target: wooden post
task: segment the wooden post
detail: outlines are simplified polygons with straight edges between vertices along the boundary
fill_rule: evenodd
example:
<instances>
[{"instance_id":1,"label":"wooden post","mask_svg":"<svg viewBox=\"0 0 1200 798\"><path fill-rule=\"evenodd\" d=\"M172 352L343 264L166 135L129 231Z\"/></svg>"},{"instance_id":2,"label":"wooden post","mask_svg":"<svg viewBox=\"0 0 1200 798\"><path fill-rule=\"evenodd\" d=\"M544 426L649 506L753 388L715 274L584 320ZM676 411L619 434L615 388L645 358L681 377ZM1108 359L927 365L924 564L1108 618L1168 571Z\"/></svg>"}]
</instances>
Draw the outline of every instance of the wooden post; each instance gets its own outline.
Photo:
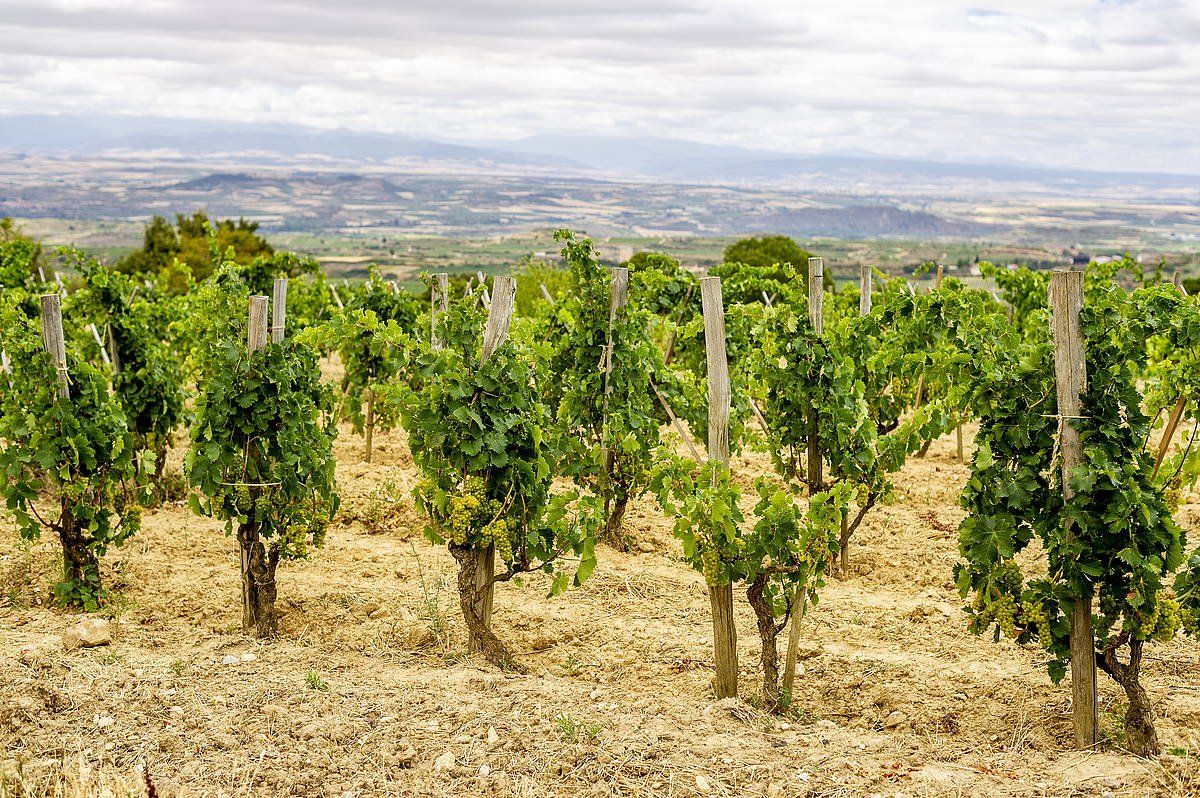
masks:
<instances>
[{"instance_id":1,"label":"wooden post","mask_svg":"<svg viewBox=\"0 0 1200 798\"><path fill-rule=\"evenodd\" d=\"M860 297L859 308L860 316L865 316L871 313L873 296L872 298L873 282L872 267L866 264L860 264Z\"/></svg>"},{"instance_id":2,"label":"wooden post","mask_svg":"<svg viewBox=\"0 0 1200 798\"><path fill-rule=\"evenodd\" d=\"M517 281L509 277L497 276L494 282L495 292L485 328L482 349L482 359L487 360L506 339L513 314Z\"/></svg>"},{"instance_id":3,"label":"wooden post","mask_svg":"<svg viewBox=\"0 0 1200 798\"><path fill-rule=\"evenodd\" d=\"M1176 288L1176 289L1181 291L1183 290L1182 281L1182 268L1175 268L1173 276L1173 284Z\"/></svg>"},{"instance_id":4,"label":"wooden post","mask_svg":"<svg viewBox=\"0 0 1200 798\"><path fill-rule=\"evenodd\" d=\"M60 273L56 271L54 277L60 293L61 297L66 298L68 293Z\"/></svg>"},{"instance_id":5,"label":"wooden post","mask_svg":"<svg viewBox=\"0 0 1200 798\"><path fill-rule=\"evenodd\" d=\"M487 361L506 340L513 313L517 283L512 277L498 276L494 279L494 295L485 328L482 346L481 359ZM475 577L475 584L480 596L475 609L484 626L490 628L495 587L490 583L495 571L495 546L489 543L480 554ZM469 651L476 652L481 649L480 641L472 634L469 640Z\"/></svg>"},{"instance_id":6,"label":"wooden post","mask_svg":"<svg viewBox=\"0 0 1200 798\"><path fill-rule=\"evenodd\" d=\"M42 295L40 299L41 309L42 336L45 349L50 354L56 368L59 398L70 399L69 380L66 363L65 342L62 323L61 298L58 293Z\"/></svg>"},{"instance_id":7,"label":"wooden post","mask_svg":"<svg viewBox=\"0 0 1200 798\"><path fill-rule=\"evenodd\" d=\"M336 286L330 284L331 295L337 308L340 310L344 310L344 305L336 288Z\"/></svg>"},{"instance_id":8,"label":"wooden post","mask_svg":"<svg viewBox=\"0 0 1200 798\"><path fill-rule=\"evenodd\" d=\"M286 322L286 303L288 278L275 278L273 285L273 299L271 309L271 326L270 330L272 342L277 343L284 341Z\"/></svg>"},{"instance_id":9,"label":"wooden post","mask_svg":"<svg viewBox=\"0 0 1200 798\"><path fill-rule=\"evenodd\" d=\"M448 311L449 292L448 273L439 273L434 276L434 282L431 288L430 326L431 334L431 348L436 351L443 349L443 343L437 335L437 326L438 316Z\"/></svg>"},{"instance_id":10,"label":"wooden post","mask_svg":"<svg viewBox=\"0 0 1200 798\"><path fill-rule=\"evenodd\" d=\"M939 263L936 266L934 285L934 290L939 290L942 286L944 272L943 269L943 265Z\"/></svg>"},{"instance_id":11,"label":"wooden post","mask_svg":"<svg viewBox=\"0 0 1200 798\"><path fill-rule=\"evenodd\" d=\"M1071 471L1083 463L1081 438L1075 423L1081 412L1081 396L1086 390L1086 342L1083 337L1081 314L1084 303L1084 272L1057 270L1052 274L1049 289L1055 357L1056 388L1058 404L1062 488L1064 499L1069 500L1073 494L1069 479ZM1082 750L1093 748L1097 742L1095 641L1092 625L1092 594L1076 597L1071 612L1070 647L1071 655L1072 708L1076 747ZM1069 523L1066 531L1068 546L1074 538L1074 526Z\"/></svg>"},{"instance_id":12,"label":"wooden post","mask_svg":"<svg viewBox=\"0 0 1200 798\"><path fill-rule=\"evenodd\" d=\"M808 262L808 311L810 324L815 335L823 337L823 258L810 258ZM817 413L814 407L810 412L810 428L807 464L810 496L823 489L823 468L819 442L819 431L817 427Z\"/></svg>"},{"instance_id":13,"label":"wooden post","mask_svg":"<svg viewBox=\"0 0 1200 798\"><path fill-rule=\"evenodd\" d=\"M729 456L729 417L731 402L731 394L726 347L723 304L720 277L705 277L700 280L705 335L708 390L708 459L728 464ZM738 672L736 638L733 609L732 583L709 587L710 601L712 612L714 655L716 672L714 686L716 698L736 697L738 692Z\"/></svg>"},{"instance_id":14,"label":"wooden post","mask_svg":"<svg viewBox=\"0 0 1200 798\"><path fill-rule=\"evenodd\" d=\"M540 292L543 297L552 307L556 305L556 301L547 288L543 282L540 286Z\"/></svg>"},{"instance_id":15,"label":"wooden post","mask_svg":"<svg viewBox=\"0 0 1200 798\"><path fill-rule=\"evenodd\" d=\"M267 342L267 323L269 299L265 296L250 296L249 301L249 308L247 342L247 353L252 353L265 347Z\"/></svg>"},{"instance_id":16,"label":"wooden post","mask_svg":"<svg viewBox=\"0 0 1200 798\"><path fill-rule=\"evenodd\" d=\"M613 331L618 316L628 301L629 273L627 268L611 268L610 293L610 308L604 353L602 361L604 370L601 420L602 426L601 437L604 498L605 533L611 540L618 531L611 528L612 515L614 509L610 490L613 464L612 451L606 446L607 436L607 419L612 387L611 380L614 346Z\"/></svg>"},{"instance_id":17,"label":"wooden post","mask_svg":"<svg viewBox=\"0 0 1200 798\"><path fill-rule=\"evenodd\" d=\"M88 327L100 351L102 361L107 365L111 365L111 358L107 348L102 339L95 324L91 322Z\"/></svg>"}]
</instances>

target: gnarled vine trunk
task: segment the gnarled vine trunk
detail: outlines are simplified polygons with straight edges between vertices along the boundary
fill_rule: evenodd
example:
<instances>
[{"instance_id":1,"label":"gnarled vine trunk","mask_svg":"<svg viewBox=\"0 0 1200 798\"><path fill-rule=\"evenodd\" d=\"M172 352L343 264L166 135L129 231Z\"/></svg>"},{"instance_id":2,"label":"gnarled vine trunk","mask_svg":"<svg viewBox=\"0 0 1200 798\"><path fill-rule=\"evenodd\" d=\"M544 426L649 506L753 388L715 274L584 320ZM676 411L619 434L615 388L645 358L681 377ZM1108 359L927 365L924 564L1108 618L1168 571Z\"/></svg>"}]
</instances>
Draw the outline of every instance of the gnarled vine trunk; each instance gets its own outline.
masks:
<instances>
[{"instance_id":1,"label":"gnarled vine trunk","mask_svg":"<svg viewBox=\"0 0 1200 798\"><path fill-rule=\"evenodd\" d=\"M754 611L761 642L762 690L763 709L772 713L781 709L781 693L779 685L779 671L777 645L778 630L768 602L764 595L767 582L767 574L760 573L751 583L747 590L748 602Z\"/></svg>"},{"instance_id":2,"label":"gnarled vine trunk","mask_svg":"<svg viewBox=\"0 0 1200 798\"><path fill-rule=\"evenodd\" d=\"M269 545L259 537L259 526L256 522L239 525L237 534L241 551L243 630L260 638L272 637L278 632L276 571L281 553L277 545Z\"/></svg>"},{"instance_id":3,"label":"gnarled vine trunk","mask_svg":"<svg viewBox=\"0 0 1200 798\"><path fill-rule=\"evenodd\" d=\"M78 595L82 587L94 592L99 590L101 585L100 578L99 560L83 532L78 522L69 511L64 500L57 528L63 551L63 583L71 587L70 594Z\"/></svg>"},{"instance_id":4,"label":"gnarled vine trunk","mask_svg":"<svg viewBox=\"0 0 1200 798\"><path fill-rule=\"evenodd\" d=\"M473 644L488 662L502 669L523 672L523 667L519 665L507 647L490 628L488 624L480 614L479 607L482 594L477 578L481 553L477 547L451 544L449 550L459 565L458 584L461 611Z\"/></svg>"},{"instance_id":5,"label":"gnarled vine trunk","mask_svg":"<svg viewBox=\"0 0 1200 798\"><path fill-rule=\"evenodd\" d=\"M606 502L606 518L604 534L604 542L620 551L628 551L628 543L623 533L623 520L628 508L629 500L626 495L619 493L610 502Z\"/></svg>"},{"instance_id":6,"label":"gnarled vine trunk","mask_svg":"<svg viewBox=\"0 0 1200 798\"><path fill-rule=\"evenodd\" d=\"M1124 634L1109 645L1096 657L1098 665L1121 686L1126 693L1128 705L1124 721L1127 748L1132 753L1142 756L1157 756L1161 750L1155 729L1153 705L1148 694L1140 683L1140 667L1144 645L1143 641L1130 639ZM1130 650L1128 663L1122 663L1117 657L1117 649L1126 641Z\"/></svg>"}]
</instances>

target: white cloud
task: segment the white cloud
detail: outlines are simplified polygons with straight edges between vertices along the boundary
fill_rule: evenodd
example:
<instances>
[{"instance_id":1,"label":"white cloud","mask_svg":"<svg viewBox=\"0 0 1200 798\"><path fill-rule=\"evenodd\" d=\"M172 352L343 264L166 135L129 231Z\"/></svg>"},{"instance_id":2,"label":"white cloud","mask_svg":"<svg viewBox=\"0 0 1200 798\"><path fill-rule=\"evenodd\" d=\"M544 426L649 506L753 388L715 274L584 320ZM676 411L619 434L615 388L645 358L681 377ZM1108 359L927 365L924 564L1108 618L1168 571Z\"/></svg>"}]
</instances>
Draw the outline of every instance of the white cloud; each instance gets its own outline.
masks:
<instances>
[{"instance_id":1,"label":"white cloud","mask_svg":"<svg viewBox=\"0 0 1200 798\"><path fill-rule=\"evenodd\" d=\"M0 112L91 111L261 121L398 131L444 139L492 139L555 131L654 134L796 152L866 151L907 156L1027 161L1054 165L1200 172L1200 6L1193 0L1006 0L993 6L937 0L834 2L715 0L507 0L442 0L438 3L349 0L334 4L278 0L0 0Z\"/></svg>"}]
</instances>

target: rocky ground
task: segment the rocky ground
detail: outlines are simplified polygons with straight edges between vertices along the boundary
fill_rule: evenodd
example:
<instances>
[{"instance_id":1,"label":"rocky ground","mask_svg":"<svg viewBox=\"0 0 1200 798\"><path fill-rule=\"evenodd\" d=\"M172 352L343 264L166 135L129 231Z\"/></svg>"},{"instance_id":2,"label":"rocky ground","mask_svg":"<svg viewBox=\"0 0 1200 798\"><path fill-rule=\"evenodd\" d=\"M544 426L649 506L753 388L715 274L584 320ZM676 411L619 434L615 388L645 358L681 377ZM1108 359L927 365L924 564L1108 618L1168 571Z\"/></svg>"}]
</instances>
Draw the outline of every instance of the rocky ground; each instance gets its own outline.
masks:
<instances>
[{"instance_id":1,"label":"rocky ground","mask_svg":"<svg viewBox=\"0 0 1200 798\"><path fill-rule=\"evenodd\" d=\"M401 435L381 435L375 465L363 464L360 441L346 429L337 445L344 506L326 547L309 561L284 565L280 571L281 635L267 644L241 635L236 542L179 503L148 514L141 534L109 557L105 576L120 595L97 622L47 606L57 566L53 540L22 547L6 523L0 536L0 796L145 796L148 780L160 796L1134 796L1200 794L1200 648L1193 640L1153 646L1145 670L1166 752L1159 760L1139 760L1119 750L1122 693L1101 675L1103 727L1109 738L1099 753L1070 750L1069 688L1049 682L1039 651L968 634L950 574L956 555L957 495L968 471L956 463L952 435L897 475L897 500L872 512L853 544L853 574L830 582L806 622L794 714L776 718L755 709L757 637L745 596L737 596L744 701L712 700L709 607L701 577L683 564L667 523L651 500L635 504L626 521L637 546L629 554L603 549L600 566L585 586L549 601L541 578L498 587L494 625L530 668L527 675L504 674L467 655L449 554L425 541L408 495L416 476ZM763 454L735 457L734 469L747 483L770 466ZM1200 526L1200 502L1180 511L1189 530Z\"/></svg>"}]
</instances>

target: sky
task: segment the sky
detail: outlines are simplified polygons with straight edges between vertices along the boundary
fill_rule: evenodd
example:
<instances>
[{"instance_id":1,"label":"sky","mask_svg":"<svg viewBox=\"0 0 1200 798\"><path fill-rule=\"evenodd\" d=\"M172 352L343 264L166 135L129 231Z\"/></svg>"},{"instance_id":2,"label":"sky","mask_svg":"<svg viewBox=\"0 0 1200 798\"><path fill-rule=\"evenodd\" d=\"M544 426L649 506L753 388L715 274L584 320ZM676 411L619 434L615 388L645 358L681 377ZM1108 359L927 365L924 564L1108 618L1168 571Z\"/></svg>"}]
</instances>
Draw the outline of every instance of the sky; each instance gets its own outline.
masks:
<instances>
[{"instance_id":1,"label":"sky","mask_svg":"<svg viewBox=\"0 0 1200 798\"><path fill-rule=\"evenodd\" d=\"M1200 173L1200 0L1012 0L966 3L949 0L435 0L420 3L386 0L0 0L0 113L95 112L282 123L404 133L450 141L492 142L543 133L661 136L795 153L865 153L934 159Z\"/></svg>"}]
</instances>

